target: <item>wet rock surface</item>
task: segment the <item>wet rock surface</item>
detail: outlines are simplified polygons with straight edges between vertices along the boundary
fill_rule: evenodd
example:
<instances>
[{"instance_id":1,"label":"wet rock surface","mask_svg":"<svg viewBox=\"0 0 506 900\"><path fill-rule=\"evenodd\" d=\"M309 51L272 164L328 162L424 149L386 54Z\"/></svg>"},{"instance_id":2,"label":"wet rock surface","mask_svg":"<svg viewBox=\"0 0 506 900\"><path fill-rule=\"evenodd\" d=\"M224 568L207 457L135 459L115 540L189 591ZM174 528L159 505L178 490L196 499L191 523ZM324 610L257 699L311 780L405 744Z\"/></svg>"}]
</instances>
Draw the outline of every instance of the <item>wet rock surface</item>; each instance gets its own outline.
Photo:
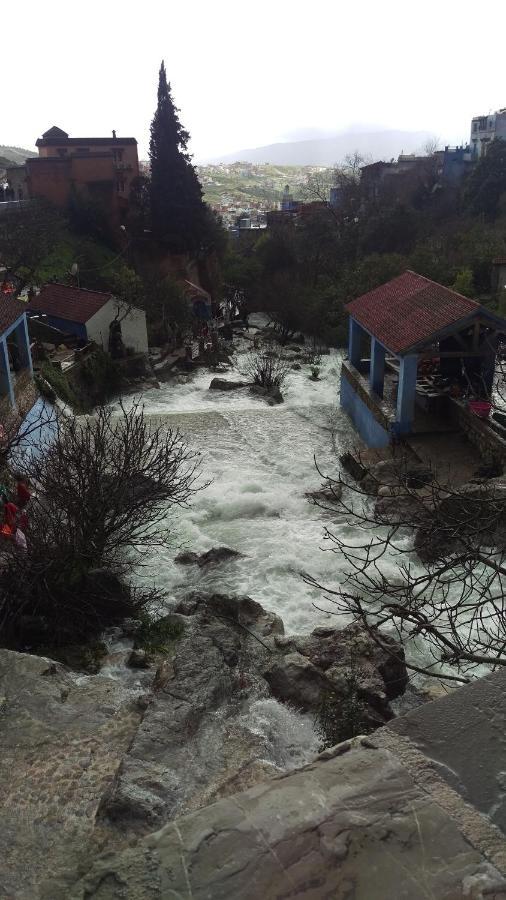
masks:
<instances>
[{"instance_id":1,"label":"wet rock surface","mask_svg":"<svg viewBox=\"0 0 506 900\"><path fill-rule=\"evenodd\" d=\"M400 660L393 661L356 627L340 631L329 628L317 629L308 637L284 638L282 621L250 598L192 592L176 604L175 611L184 622L184 633L175 647L166 683L156 692L124 760L115 787L103 805L101 814L116 828L140 832L155 828L183 812L203 805L256 777L258 762L266 756L262 736L245 726L253 704L274 697L301 711L316 714L323 701L331 704L338 717L349 693L350 654L354 654L357 689L371 730L389 720L393 714L388 699L403 692L407 680L400 648L391 643Z\"/></svg>"},{"instance_id":2,"label":"wet rock surface","mask_svg":"<svg viewBox=\"0 0 506 900\"><path fill-rule=\"evenodd\" d=\"M439 898L443 900L506 898L506 840L469 803L506 828L503 807L504 673L498 673L393 720L390 703L406 689L406 671L398 646L381 636L390 653L355 626L343 629L317 628L308 636L284 636L282 621L249 597L191 592L178 602L169 618L184 624L182 635L151 670L125 668L122 677L80 675L49 659L0 650L0 804L2 813L0 895L13 900L143 900L173 896L200 898L246 898L349 897L355 900ZM277 714L292 716L295 707L311 718L329 692L336 700L338 714L349 695L350 675L373 728L387 722L367 738L358 738L304 757L296 749L306 719L295 718L289 764L272 752L279 738ZM120 666L121 651L109 655L108 668ZM135 636L139 625L133 620L125 628Z\"/></svg>"},{"instance_id":3,"label":"wet rock surface","mask_svg":"<svg viewBox=\"0 0 506 900\"><path fill-rule=\"evenodd\" d=\"M0 650L0 689L2 721L0 771L2 826L0 833L0 851L5 862L0 880L0 895L15 899L42 896L67 898L69 878L105 847L118 847L163 825L177 817L313 759L321 742L313 727L315 712L329 689L335 699L348 686L339 680L346 668L352 643L364 664L360 683L376 725L391 717L387 695L389 678L379 672L389 663L355 634L320 628L307 637L284 637L283 621L249 597L191 592L181 599L168 617L177 636L165 650L130 647L145 624L133 620L125 623L130 645L107 654L107 674L90 676L74 673L52 660ZM288 720L292 730L282 734ZM306 734L307 748L300 743ZM41 886L51 883L44 894Z\"/></svg>"},{"instance_id":4,"label":"wet rock surface","mask_svg":"<svg viewBox=\"0 0 506 900\"><path fill-rule=\"evenodd\" d=\"M213 548L201 554L190 551L183 551L175 557L175 563L182 565L188 565L195 564L202 567L213 565L243 556L240 552L228 547L223 546Z\"/></svg>"},{"instance_id":5,"label":"wet rock surface","mask_svg":"<svg viewBox=\"0 0 506 900\"><path fill-rule=\"evenodd\" d=\"M125 850L97 860L91 871L70 890L67 900L164 900L169 897L221 900L286 900L290 898L348 898L352 900L465 900L506 897L506 882L499 870L485 858L484 853L466 840L449 814L414 782L408 771L390 752L358 744L346 752L331 756L283 778L276 778L180 819Z\"/></svg>"},{"instance_id":6,"label":"wet rock surface","mask_svg":"<svg viewBox=\"0 0 506 900\"><path fill-rule=\"evenodd\" d=\"M48 659L0 649L0 802L1 816L0 839L0 897L15 900L27 900L39 897L39 888L49 874L63 878L85 860L94 829L95 818L104 795L109 788L142 718L142 712L136 700L142 691L132 694L111 678L102 675L85 676L70 672L63 666Z\"/></svg>"},{"instance_id":7,"label":"wet rock surface","mask_svg":"<svg viewBox=\"0 0 506 900\"><path fill-rule=\"evenodd\" d=\"M209 390L218 390L227 391L236 390L248 387L248 383L240 381L235 381L216 377L211 380L211 382L209 386Z\"/></svg>"},{"instance_id":8,"label":"wet rock surface","mask_svg":"<svg viewBox=\"0 0 506 900\"><path fill-rule=\"evenodd\" d=\"M336 504L341 498L343 489L341 484L335 481L333 484L311 492L307 492L305 496L316 505L323 506Z\"/></svg>"}]
</instances>

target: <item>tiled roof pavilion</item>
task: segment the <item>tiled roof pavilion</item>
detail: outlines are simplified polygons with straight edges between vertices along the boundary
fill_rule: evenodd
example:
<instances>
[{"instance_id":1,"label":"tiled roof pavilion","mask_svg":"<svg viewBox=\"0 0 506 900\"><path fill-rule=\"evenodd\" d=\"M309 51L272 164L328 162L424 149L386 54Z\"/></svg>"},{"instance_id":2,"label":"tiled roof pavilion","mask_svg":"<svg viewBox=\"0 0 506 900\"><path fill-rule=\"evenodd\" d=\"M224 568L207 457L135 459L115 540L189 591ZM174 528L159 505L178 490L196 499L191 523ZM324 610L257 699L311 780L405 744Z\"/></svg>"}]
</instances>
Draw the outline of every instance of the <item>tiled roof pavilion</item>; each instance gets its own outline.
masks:
<instances>
[{"instance_id":1,"label":"tiled roof pavilion","mask_svg":"<svg viewBox=\"0 0 506 900\"><path fill-rule=\"evenodd\" d=\"M396 354L402 354L436 335L443 330L467 319L481 309L486 316L491 314L478 303L417 273L408 271L347 304L346 309L352 318L389 350Z\"/></svg>"}]
</instances>

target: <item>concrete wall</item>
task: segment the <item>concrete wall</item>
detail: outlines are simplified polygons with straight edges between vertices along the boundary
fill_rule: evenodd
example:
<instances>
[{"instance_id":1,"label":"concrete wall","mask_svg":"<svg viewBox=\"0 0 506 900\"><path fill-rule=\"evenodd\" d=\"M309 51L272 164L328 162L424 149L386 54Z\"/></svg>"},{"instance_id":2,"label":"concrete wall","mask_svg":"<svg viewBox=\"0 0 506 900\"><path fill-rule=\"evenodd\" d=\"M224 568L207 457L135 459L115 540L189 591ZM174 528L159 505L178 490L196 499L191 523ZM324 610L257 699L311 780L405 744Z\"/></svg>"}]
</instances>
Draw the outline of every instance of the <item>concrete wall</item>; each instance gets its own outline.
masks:
<instances>
[{"instance_id":1,"label":"concrete wall","mask_svg":"<svg viewBox=\"0 0 506 900\"><path fill-rule=\"evenodd\" d=\"M88 339L93 340L107 352L109 341L109 325L115 318L119 309L120 313L122 337L125 347L131 348L140 353L147 353L148 349L146 318L144 311L133 307L123 319L124 306L121 301L111 298L86 324Z\"/></svg>"},{"instance_id":2,"label":"concrete wall","mask_svg":"<svg viewBox=\"0 0 506 900\"><path fill-rule=\"evenodd\" d=\"M477 449L483 458L484 463L490 463L496 460L506 465L506 442L498 433L493 430L486 420L482 420L469 410L464 404L454 401L453 408L456 421L466 437Z\"/></svg>"},{"instance_id":3,"label":"concrete wall","mask_svg":"<svg viewBox=\"0 0 506 900\"><path fill-rule=\"evenodd\" d=\"M360 436L369 447L386 447L390 442L390 434L385 428L381 426L374 416L372 412L358 395L343 371L341 377L341 384L340 403L342 408L347 412Z\"/></svg>"}]
</instances>

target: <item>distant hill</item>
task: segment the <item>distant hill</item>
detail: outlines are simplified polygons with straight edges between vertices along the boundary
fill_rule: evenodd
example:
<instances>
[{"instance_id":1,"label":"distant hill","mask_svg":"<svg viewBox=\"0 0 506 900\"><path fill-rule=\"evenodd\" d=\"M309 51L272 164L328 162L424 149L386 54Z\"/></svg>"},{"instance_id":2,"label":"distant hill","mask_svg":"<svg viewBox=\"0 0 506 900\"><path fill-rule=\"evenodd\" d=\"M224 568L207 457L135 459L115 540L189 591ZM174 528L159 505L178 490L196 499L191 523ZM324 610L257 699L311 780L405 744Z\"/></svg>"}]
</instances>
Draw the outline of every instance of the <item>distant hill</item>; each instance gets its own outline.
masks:
<instances>
[{"instance_id":1,"label":"distant hill","mask_svg":"<svg viewBox=\"0 0 506 900\"><path fill-rule=\"evenodd\" d=\"M407 131L390 130L378 132L346 132L327 138L273 144L261 147L241 150L208 161L215 163L231 163L235 161L242 161L254 163L269 163L275 165L287 165L304 166L313 165L330 166L343 161L346 155L357 151L362 155L373 160L397 158L400 153L411 153L422 150L423 146L433 135L424 131L411 132Z\"/></svg>"},{"instance_id":2,"label":"distant hill","mask_svg":"<svg viewBox=\"0 0 506 900\"><path fill-rule=\"evenodd\" d=\"M2 167L15 164L21 165L25 163L26 158L38 156L36 152L17 147L2 145L0 145L0 155Z\"/></svg>"}]
</instances>

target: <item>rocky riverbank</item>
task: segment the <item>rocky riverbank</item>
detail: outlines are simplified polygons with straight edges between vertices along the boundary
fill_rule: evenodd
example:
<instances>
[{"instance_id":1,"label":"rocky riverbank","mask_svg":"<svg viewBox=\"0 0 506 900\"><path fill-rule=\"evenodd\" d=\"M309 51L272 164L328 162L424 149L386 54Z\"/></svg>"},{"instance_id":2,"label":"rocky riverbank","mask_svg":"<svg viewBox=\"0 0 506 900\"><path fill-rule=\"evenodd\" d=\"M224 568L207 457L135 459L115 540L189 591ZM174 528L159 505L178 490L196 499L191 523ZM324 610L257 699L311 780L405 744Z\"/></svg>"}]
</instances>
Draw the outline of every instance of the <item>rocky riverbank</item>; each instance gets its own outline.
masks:
<instances>
[{"instance_id":1,"label":"rocky riverbank","mask_svg":"<svg viewBox=\"0 0 506 900\"><path fill-rule=\"evenodd\" d=\"M283 621L250 598L192 592L176 603L170 621L181 625L179 638L163 649L152 646L141 670L128 667L132 637L143 625L130 622L126 628L130 641L123 637L96 676L79 675L48 659L0 650L0 678L3 720L0 763L2 807L0 895L15 898L66 896L67 887L105 847L123 848L134 835L144 835L186 813L309 761L321 747L357 731L371 731L394 716L389 701L403 692L407 681L401 648L391 642L392 655L385 653L355 627L346 629L318 628L310 635L284 637ZM275 730L283 716L292 717L294 741L283 741ZM262 712L266 719L271 712L270 726L258 727ZM301 736L314 735L302 749Z\"/></svg>"}]
</instances>

